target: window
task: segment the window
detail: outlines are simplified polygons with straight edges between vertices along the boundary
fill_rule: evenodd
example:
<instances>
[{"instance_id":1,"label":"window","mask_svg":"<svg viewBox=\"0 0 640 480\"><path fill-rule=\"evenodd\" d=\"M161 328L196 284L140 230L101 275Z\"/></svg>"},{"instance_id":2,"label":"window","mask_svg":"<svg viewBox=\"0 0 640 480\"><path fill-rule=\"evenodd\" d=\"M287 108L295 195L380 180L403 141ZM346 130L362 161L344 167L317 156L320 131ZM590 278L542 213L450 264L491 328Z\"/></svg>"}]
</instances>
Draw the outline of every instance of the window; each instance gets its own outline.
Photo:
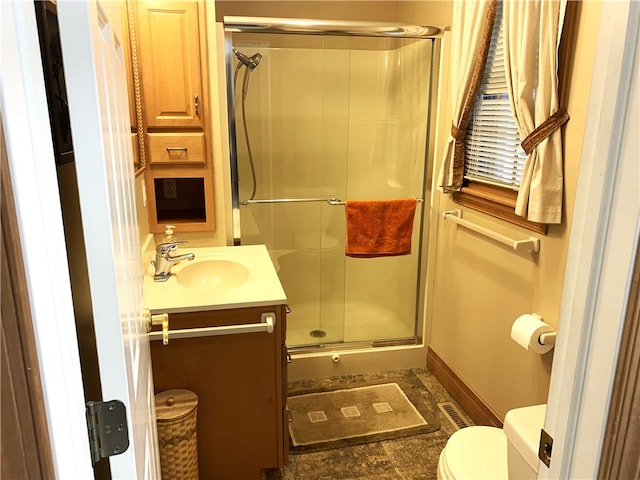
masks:
<instances>
[{"instance_id":1,"label":"window","mask_svg":"<svg viewBox=\"0 0 640 480\"><path fill-rule=\"evenodd\" d=\"M499 2L496 14L488 57L479 94L465 135L465 179L517 190L520 184L526 159L526 155L520 144L521 142L510 105L504 67L502 15L502 2Z\"/></svg>"},{"instance_id":2,"label":"window","mask_svg":"<svg viewBox=\"0 0 640 480\"><path fill-rule=\"evenodd\" d=\"M453 194L454 201L468 207L473 208L540 233L546 233L547 226L526 220L514 213L517 194L527 156L521 146L521 141L510 105L504 68L502 1L499 0L486 64L481 86L465 136L465 163L464 182L461 191Z\"/></svg>"}]
</instances>

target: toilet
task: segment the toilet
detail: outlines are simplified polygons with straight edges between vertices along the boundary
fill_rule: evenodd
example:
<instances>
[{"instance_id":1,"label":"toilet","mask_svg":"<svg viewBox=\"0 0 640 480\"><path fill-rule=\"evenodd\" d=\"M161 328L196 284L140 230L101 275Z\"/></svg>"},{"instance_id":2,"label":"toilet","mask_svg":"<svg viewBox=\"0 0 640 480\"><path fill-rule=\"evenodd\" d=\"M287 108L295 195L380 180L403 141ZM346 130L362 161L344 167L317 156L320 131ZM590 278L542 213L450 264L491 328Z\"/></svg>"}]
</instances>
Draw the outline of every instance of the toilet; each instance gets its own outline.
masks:
<instances>
[{"instance_id":1,"label":"toilet","mask_svg":"<svg viewBox=\"0 0 640 480\"><path fill-rule=\"evenodd\" d=\"M492 480L511 479L536 479L538 468L538 448L541 429L543 428L546 409L546 404L513 409L509 411L505 418L503 429L485 426L475 426L467 427L455 432L449 439L439 458L437 473L438 480L457 480L488 479Z\"/></svg>"}]
</instances>

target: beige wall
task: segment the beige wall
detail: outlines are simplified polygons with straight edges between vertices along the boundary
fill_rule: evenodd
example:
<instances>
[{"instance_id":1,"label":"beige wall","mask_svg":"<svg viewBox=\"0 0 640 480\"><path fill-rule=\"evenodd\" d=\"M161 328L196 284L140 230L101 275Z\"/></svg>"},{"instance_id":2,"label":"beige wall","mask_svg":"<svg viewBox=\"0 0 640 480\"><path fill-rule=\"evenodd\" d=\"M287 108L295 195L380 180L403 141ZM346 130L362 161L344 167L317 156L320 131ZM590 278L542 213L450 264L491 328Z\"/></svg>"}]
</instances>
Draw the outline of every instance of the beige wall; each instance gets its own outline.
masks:
<instances>
[{"instance_id":1,"label":"beige wall","mask_svg":"<svg viewBox=\"0 0 640 480\"><path fill-rule=\"evenodd\" d=\"M600 8L599 2L582 2L582 7L579 15L576 45L568 92L568 111L571 117L565 132L565 213L562 225L549 227L548 235L541 237L540 254L517 253L443 219L441 212L459 207L445 195L437 193L434 199L434 222L438 222L433 271L432 312L430 324L430 347L465 380L502 419L509 409L520 406L546 402L553 354L537 355L523 349L509 338L512 322L521 314L534 312L543 316L545 321L555 327L557 323L563 287L564 273L583 136L587 102ZM464 218L514 238L528 238L530 232L465 208ZM442 141L438 147L437 159L442 158ZM449 119L441 123L443 133L450 123Z\"/></svg>"},{"instance_id":2,"label":"beige wall","mask_svg":"<svg viewBox=\"0 0 640 480\"><path fill-rule=\"evenodd\" d=\"M451 26L452 9L453 3L450 1L436 0L434 1L403 1L395 2L395 21L406 23L411 23L427 25L431 25L443 28Z\"/></svg>"},{"instance_id":3,"label":"beige wall","mask_svg":"<svg viewBox=\"0 0 640 480\"><path fill-rule=\"evenodd\" d=\"M386 21L395 21L395 3L390 1L255 1L215 1L217 21L222 21L222 16L248 16L321 19L335 20Z\"/></svg>"},{"instance_id":4,"label":"beige wall","mask_svg":"<svg viewBox=\"0 0 640 480\"><path fill-rule=\"evenodd\" d=\"M452 5L450 1L437 0L433 1L317 1L233 1L216 1L216 19L221 22L223 16L229 15L319 19L394 22L394 21L411 24L423 24L444 27L450 25Z\"/></svg>"}]
</instances>

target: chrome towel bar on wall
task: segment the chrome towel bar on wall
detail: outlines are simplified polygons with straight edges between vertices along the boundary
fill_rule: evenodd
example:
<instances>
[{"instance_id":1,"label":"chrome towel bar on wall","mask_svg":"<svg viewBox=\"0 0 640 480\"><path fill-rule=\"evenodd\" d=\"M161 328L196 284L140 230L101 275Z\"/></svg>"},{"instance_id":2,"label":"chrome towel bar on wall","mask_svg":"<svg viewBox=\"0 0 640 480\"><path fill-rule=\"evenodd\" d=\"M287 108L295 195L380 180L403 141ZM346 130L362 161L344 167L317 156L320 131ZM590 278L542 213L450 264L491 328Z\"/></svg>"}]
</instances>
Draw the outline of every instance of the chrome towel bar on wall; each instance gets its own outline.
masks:
<instances>
[{"instance_id":1,"label":"chrome towel bar on wall","mask_svg":"<svg viewBox=\"0 0 640 480\"><path fill-rule=\"evenodd\" d=\"M164 345L168 344L170 339L187 338L193 338L226 335L250 333L273 333L276 320L276 314L271 312L261 314L261 323L209 327L197 328L180 329L164 331L154 331L149 333L149 340L163 340L163 335L166 341L162 341Z\"/></svg>"},{"instance_id":2,"label":"chrome towel bar on wall","mask_svg":"<svg viewBox=\"0 0 640 480\"><path fill-rule=\"evenodd\" d=\"M540 252L540 239L536 237L530 237L524 240L516 240L498 233L469 221L462 219L462 210L456 209L457 210L446 211L442 214L444 219L448 219L461 226L467 228L490 238L511 247L516 251L525 251Z\"/></svg>"}]
</instances>

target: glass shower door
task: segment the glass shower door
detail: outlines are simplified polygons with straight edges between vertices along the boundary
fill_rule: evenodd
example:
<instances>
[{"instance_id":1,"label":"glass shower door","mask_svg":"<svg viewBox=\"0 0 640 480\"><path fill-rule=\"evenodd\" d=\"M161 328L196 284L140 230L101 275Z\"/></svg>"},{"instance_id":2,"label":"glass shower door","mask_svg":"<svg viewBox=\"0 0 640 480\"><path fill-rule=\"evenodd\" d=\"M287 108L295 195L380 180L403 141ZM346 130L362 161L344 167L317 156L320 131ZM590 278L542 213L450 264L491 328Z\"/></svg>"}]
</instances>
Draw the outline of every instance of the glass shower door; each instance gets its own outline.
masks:
<instances>
[{"instance_id":1,"label":"glass shower door","mask_svg":"<svg viewBox=\"0 0 640 480\"><path fill-rule=\"evenodd\" d=\"M235 120L240 200L240 220L243 244L261 243L267 245L287 295L292 311L288 318L287 341L289 346L385 341L416 338L422 204L417 207L412 238L413 252L407 256L363 259L345 257L345 206L328 199L361 199L424 198L425 158L432 44L431 40L234 33L232 46L250 59L259 53L259 65L239 70L235 98Z\"/></svg>"},{"instance_id":2,"label":"glass shower door","mask_svg":"<svg viewBox=\"0 0 640 480\"><path fill-rule=\"evenodd\" d=\"M325 199L345 197L346 189L348 145L349 39L342 37L267 35L234 35L234 47L248 55L261 54L260 64L251 72L247 82L242 78L243 88L236 88L236 122L240 200L245 203L240 210L242 243L265 243L269 250L288 298L291 312L288 318L287 344L292 345L307 345L342 342L344 338L344 281L345 275L343 207L329 204Z\"/></svg>"}]
</instances>

